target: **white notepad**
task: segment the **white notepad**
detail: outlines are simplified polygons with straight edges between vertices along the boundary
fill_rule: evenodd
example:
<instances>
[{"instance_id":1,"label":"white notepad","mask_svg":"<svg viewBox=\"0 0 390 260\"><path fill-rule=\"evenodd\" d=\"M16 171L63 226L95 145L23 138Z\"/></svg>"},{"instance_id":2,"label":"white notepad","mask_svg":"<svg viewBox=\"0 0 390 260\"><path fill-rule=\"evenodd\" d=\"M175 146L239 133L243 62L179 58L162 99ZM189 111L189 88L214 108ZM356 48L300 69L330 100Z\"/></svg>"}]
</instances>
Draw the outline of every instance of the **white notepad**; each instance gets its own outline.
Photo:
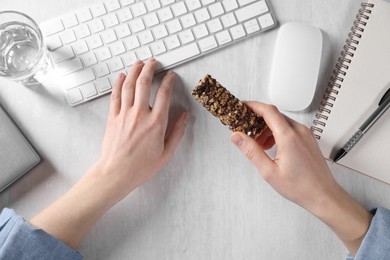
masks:
<instances>
[{"instance_id":1,"label":"white notepad","mask_svg":"<svg viewBox=\"0 0 390 260\"><path fill-rule=\"evenodd\" d=\"M382 0L370 0L366 3L363 3L340 57L329 84L312 129L319 139L320 146L325 156L329 159L333 159L337 150L342 147L377 107L382 95L388 90L390 81L390 1ZM338 162L340 164L390 184L390 111L387 111L347 155Z\"/></svg>"},{"instance_id":2,"label":"white notepad","mask_svg":"<svg viewBox=\"0 0 390 260\"><path fill-rule=\"evenodd\" d=\"M329 159L333 159L338 149L342 148L349 139L377 107L382 95L389 89L390 77L390 1L382 0L370 0L363 4L357 15L356 19L332 76L312 128L317 137L324 156ZM387 111L350 152L343 158L338 163L382 181L390 183L390 111Z\"/></svg>"},{"instance_id":3,"label":"white notepad","mask_svg":"<svg viewBox=\"0 0 390 260\"><path fill-rule=\"evenodd\" d=\"M7 114L0 105L0 191L4 190L8 186L26 173L40 162L40 157Z\"/></svg>"}]
</instances>

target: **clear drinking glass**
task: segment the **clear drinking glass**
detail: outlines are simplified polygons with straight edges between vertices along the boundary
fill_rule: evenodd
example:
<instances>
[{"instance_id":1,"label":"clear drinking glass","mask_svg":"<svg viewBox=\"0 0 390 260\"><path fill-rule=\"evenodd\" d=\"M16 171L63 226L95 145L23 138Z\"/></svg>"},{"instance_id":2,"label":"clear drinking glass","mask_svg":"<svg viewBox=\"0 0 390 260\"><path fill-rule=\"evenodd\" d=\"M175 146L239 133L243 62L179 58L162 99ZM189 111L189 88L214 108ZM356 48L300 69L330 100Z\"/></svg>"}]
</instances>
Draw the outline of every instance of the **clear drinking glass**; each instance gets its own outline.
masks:
<instances>
[{"instance_id":1,"label":"clear drinking glass","mask_svg":"<svg viewBox=\"0 0 390 260\"><path fill-rule=\"evenodd\" d=\"M0 76L20 83L27 86L31 85L40 84L39 82L47 71L52 67L48 51L44 43L44 40L40 29L35 21L25 14L15 11L2 11L0 14Z\"/></svg>"}]
</instances>

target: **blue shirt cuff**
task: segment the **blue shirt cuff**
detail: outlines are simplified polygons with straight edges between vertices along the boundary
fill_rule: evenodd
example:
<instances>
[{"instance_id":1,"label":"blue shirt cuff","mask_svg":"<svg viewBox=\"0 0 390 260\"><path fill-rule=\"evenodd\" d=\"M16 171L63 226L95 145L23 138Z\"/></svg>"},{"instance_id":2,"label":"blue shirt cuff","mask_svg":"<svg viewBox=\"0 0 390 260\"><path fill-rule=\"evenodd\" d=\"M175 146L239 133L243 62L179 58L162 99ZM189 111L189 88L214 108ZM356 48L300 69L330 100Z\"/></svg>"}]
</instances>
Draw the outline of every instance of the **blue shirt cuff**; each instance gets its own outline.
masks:
<instances>
[{"instance_id":1,"label":"blue shirt cuff","mask_svg":"<svg viewBox=\"0 0 390 260\"><path fill-rule=\"evenodd\" d=\"M386 260L390 259L390 210L380 207L371 211L374 215L368 231L362 242L360 247L355 257L347 258L353 260Z\"/></svg>"},{"instance_id":2,"label":"blue shirt cuff","mask_svg":"<svg viewBox=\"0 0 390 260\"><path fill-rule=\"evenodd\" d=\"M22 260L27 259L58 259L62 260L69 259L82 259L82 256L77 252L61 241L55 238L41 229L37 229L27 222L21 217L16 214L12 209L4 208L0 215L0 259L18 259Z\"/></svg>"}]
</instances>

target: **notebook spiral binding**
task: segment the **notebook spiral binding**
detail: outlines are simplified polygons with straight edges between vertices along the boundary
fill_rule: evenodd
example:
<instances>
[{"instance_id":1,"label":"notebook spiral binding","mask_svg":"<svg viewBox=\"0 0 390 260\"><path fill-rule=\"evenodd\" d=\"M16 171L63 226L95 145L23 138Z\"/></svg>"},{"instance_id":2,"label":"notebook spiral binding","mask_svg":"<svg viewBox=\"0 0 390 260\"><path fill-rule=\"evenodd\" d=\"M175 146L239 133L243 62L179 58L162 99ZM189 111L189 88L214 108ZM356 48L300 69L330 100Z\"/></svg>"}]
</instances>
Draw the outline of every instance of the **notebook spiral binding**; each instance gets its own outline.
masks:
<instances>
[{"instance_id":1,"label":"notebook spiral binding","mask_svg":"<svg viewBox=\"0 0 390 260\"><path fill-rule=\"evenodd\" d=\"M311 130L317 139L320 139L327 120L337 96L341 87L341 83L343 81L358 45L363 32L373 8L375 4L367 3L362 3L352 27L342 51L341 52L332 74L317 112Z\"/></svg>"}]
</instances>

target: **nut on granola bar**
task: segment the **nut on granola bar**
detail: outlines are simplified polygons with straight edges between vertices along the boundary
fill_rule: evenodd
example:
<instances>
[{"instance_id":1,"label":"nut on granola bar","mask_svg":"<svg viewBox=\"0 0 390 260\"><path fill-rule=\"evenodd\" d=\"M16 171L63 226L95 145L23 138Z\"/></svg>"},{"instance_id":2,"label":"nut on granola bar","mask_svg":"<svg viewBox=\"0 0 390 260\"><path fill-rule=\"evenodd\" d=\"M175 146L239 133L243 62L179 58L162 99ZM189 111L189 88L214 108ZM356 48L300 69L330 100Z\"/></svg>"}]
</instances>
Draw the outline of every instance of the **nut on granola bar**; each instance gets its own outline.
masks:
<instances>
[{"instance_id":1,"label":"nut on granola bar","mask_svg":"<svg viewBox=\"0 0 390 260\"><path fill-rule=\"evenodd\" d=\"M259 116L233 95L217 81L209 75L207 75L202 79L200 80L197 86L193 89L192 94L196 100L200 103L210 112L215 116L219 118L223 125L228 125L230 130L242 132L255 139L259 136L267 126L263 118Z\"/></svg>"}]
</instances>

